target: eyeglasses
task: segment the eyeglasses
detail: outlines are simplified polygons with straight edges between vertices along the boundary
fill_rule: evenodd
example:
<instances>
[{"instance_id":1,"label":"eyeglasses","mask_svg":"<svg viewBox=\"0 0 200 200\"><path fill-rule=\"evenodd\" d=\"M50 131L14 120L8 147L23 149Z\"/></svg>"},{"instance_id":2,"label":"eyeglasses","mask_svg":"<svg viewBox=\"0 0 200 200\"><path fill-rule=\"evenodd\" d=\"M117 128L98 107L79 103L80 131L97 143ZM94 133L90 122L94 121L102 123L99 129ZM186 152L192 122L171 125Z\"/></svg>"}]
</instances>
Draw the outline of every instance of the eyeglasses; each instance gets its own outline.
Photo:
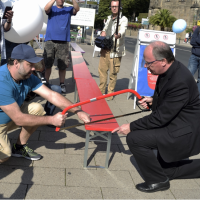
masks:
<instances>
[{"instance_id":1,"label":"eyeglasses","mask_svg":"<svg viewBox=\"0 0 200 200\"><path fill-rule=\"evenodd\" d=\"M145 62L145 65L148 67L153 64L153 63L157 61L162 61L160 60L155 60L151 62Z\"/></svg>"},{"instance_id":2,"label":"eyeglasses","mask_svg":"<svg viewBox=\"0 0 200 200\"><path fill-rule=\"evenodd\" d=\"M111 6L111 8L118 8L120 6Z\"/></svg>"}]
</instances>

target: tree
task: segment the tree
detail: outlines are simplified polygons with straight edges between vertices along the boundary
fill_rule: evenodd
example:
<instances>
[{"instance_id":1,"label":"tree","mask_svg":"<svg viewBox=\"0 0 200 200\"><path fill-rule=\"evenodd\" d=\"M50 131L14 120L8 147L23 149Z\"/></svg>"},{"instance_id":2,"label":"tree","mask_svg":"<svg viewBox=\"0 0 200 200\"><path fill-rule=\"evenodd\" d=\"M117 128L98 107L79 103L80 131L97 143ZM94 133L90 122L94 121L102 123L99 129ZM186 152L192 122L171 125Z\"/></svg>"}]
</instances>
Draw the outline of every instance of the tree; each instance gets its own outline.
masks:
<instances>
[{"instance_id":1,"label":"tree","mask_svg":"<svg viewBox=\"0 0 200 200\"><path fill-rule=\"evenodd\" d=\"M72 4L73 5L71 1L69 0L65 0L65 3Z\"/></svg>"},{"instance_id":2,"label":"tree","mask_svg":"<svg viewBox=\"0 0 200 200\"><path fill-rule=\"evenodd\" d=\"M156 25L161 27L161 31L165 31L164 30L165 27L172 28L173 23L177 20L176 19L174 16L172 16L170 11L166 9L162 9L158 11L157 12L157 13L149 18L149 23L153 25Z\"/></svg>"},{"instance_id":3,"label":"tree","mask_svg":"<svg viewBox=\"0 0 200 200\"><path fill-rule=\"evenodd\" d=\"M121 0L122 7L123 7L122 11L123 15L130 19L135 11L136 15L137 17L139 14L140 13L148 13L148 11L150 0ZM99 12L97 16L96 14L95 21L95 25L99 24L102 28L103 26L103 21L105 18L106 20L108 16L111 15L111 11L109 9L110 0L100 0L99 7Z\"/></svg>"},{"instance_id":4,"label":"tree","mask_svg":"<svg viewBox=\"0 0 200 200\"><path fill-rule=\"evenodd\" d=\"M98 15L95 16L95 26L97 27L101 27L102 30L103 26L103 21L105 18L106 20L108 16L111 15L111 11L109 9L109 3L111 3L107 0L100 0L99 7Z\"/></svg>"}]
</instances>

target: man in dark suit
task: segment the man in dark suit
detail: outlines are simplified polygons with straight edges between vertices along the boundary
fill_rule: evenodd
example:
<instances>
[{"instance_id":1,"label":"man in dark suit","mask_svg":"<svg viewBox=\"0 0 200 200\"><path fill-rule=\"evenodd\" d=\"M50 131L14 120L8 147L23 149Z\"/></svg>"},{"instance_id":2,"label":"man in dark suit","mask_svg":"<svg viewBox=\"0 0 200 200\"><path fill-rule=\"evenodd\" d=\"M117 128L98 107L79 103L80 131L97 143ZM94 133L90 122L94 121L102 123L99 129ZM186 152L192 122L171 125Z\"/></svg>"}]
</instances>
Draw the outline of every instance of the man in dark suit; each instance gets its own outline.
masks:
<instances>
[{"instance_id":1,"label":"man in dark suit","mask_svg":"<svg viewBox=\"0 0 200 200\"><path fill-rule=\"evenodd\" d=\"M147 101L152 108L152 113L149 115L128 124L125 124L112 131L126 135L127 135L127 143L136 160L145 181L146 182L136 185L137 189L143 192L154 192L169 189L170 185L169 180L177 179L200 178L200 160L181 160L200 153L200 103L197 85L193 77L187 68L181 63L176 61L170 48L168 45L162 42L154 42L147 46L144 52L145 67L155 75L159 75L153 97L146 97L138 102L145 108L147 108ZM152 149L158 149L157 159Z\"/></svg>"}]
</instances>

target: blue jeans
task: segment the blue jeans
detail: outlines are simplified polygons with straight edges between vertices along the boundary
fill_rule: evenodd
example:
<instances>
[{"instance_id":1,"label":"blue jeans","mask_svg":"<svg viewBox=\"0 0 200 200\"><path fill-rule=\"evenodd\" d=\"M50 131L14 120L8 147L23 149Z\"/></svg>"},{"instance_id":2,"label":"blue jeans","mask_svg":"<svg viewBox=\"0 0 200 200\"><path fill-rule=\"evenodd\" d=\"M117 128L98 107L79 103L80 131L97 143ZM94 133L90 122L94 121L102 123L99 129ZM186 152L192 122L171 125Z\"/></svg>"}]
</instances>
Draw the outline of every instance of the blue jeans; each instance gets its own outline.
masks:
<instances>
[{"instance_id":1,"label":"blue jeans","mask_svg":"<svg viewBox=\"0 0 200 200\"><path fill-rule=\"evenodd\" d=\"M56 107L56 106L51 103L47 101L45 105L44 109L46 113L46 115L52 116L54 111ZM61 94L62 90L61 92L61 87L56 85L53 85L49 84L48 87L52 90Z\"/></svg>"},{"instance_id":2,"label":"blue jeans","mask_svg":"<svg viewBox=\"0 0 200 200\"><path fill-rule=\"evenodd\" d=\"M188 67L188 68L192 74L193 75L195 74L198 69L198 79L197 84L199 93L200 95L200 57L197 56L193 54L190 56Z\"/></svg>"}]
</instances>

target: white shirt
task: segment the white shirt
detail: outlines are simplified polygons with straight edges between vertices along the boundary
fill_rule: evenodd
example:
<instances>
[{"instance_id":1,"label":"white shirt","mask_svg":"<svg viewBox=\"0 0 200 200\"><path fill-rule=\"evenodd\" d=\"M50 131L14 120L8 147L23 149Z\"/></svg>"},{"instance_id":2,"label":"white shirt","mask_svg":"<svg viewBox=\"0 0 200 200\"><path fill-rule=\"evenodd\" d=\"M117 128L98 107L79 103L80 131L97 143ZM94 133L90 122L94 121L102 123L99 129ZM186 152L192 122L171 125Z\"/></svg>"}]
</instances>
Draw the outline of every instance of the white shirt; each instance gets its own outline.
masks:
<instances>
[{"instance_id":1,"label":"white shirt","mask_svg":"<svg viewBox=\"0 0 200 200\"><path fill-rule=\"evenodd\" d=\"M128 20L124 15L123 17L121 12L120 14L118 32L119 34L120 32L121 36L118 40L117 38L116 52L114 52L115 38L113 35L113 48L111 49L110 58L119 57L125 56L126 55L125 48L125 34L128 24ZM104 31L106 32L106 36L111 36L116 32L117 20L117 16L113 21L113 19L112 15L109 15L103 30Z\"/></svg>"}]
</instances>

